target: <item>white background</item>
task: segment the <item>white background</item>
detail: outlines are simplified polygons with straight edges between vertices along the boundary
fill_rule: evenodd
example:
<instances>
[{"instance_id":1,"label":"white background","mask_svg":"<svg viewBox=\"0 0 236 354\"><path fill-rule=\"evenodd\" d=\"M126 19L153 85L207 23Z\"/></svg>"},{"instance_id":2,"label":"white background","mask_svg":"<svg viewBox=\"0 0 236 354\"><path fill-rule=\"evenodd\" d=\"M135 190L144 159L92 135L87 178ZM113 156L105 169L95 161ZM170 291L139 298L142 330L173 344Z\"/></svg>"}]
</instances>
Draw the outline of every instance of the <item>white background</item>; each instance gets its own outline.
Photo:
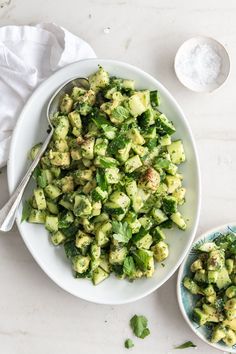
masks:
<instances>
[{"instance_id":1,"label":"white background","mask_svg":"<svg viewBox=\"0 0 236 354\"><path fill-rule=\"evenodd\" d=\"M10 4L0 8L0 25L13 24L27 24L39 22L56 22L88 41L94 49L98 57L122 60L140 67L158 79L171 91L183 108L194 133L200 158L203 191L200 222L197 235L215 226L235 220L236 184L236 83L236 4L235 0L89 0L12 0ZM65 354L69 353L88 354L118 354L128 352L123 346L124 339L132 337L128 319L135 313L148 316L151 335L143 340L134 338L135 346L129 353L169 354L176 353L174 346L191 339L199 348L187 350L183 353L216 354L220 352L201 342L191 331L185 323L178 308L175 289L176 274L158 290L144 299L135 303L121 306L106 306L91 304L69 295L56 286L39 268L24 245L16 228L12 232L0 235L0 354ZM195 35L210 35L223 43L229 52L231 60L231 74L224 86L214 93L208 94L195 94L184 88L177 80L173 71L173 59L179 45L185 40ZM8 198L6 172L4 168L0 177L0 203L4 203ZM103 33L106 26L111 28L109 34Z\"/></svg>"}]
</instances>

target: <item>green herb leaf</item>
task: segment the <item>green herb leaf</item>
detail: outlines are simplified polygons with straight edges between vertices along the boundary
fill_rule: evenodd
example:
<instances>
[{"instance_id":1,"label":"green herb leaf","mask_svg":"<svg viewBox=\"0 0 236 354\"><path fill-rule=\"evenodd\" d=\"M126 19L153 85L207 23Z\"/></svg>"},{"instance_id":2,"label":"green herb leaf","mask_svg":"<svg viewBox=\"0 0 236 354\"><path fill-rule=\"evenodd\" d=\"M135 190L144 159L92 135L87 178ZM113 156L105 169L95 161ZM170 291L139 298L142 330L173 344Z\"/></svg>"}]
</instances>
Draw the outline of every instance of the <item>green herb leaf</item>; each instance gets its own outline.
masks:
<instances>
[{"instance_id":1,"label":"green herb leaf","mask_svg":"<svg viewBox=\"0 0 236 354\"><path fill-rule=\"evenodd\" d=\"M22 222L28 219L30 215L32 208L29 202L26 200L24 203L22 213L21 222Z\"/></svg>"},{"instance_id":2,"label":"green herb leaf","mask_svg":"<svg viewBox=\"0 0 236 354\"><path fill-rule=\"evenodd\" d=\"M132 236L132 232L127 222L122 223L117 221L113 221L112 223L112 227L114 234L113 233L113 238L119 242L126 243L130 240Z\"/></svg>"},{"instance_id":3,"label":"green herb leaf","mask_svg":"<svg viewBox=\"0 0 236 354\"><path fill-rule=\"evenodd\" d=\"M124 262L123 265L123 270L124 274L125 274L129 277L130 277L135 273L136 267L135 269L135 264L132 256L127 256L129 257L126 257Z\"/></svg>"},{"instance_id":4,"label":"green herb leaf","mask_svg":"<svg viewBox=\"0 0 236 354\"><path fill-rule=\"evenodd\" d=\"M108 185L106 181L104 171L100 169L97 169L96 174L96 180L99 187L104 191L106 191L108 189Z\"/></svg>"},{"instance_id":5,"label":"green herb leaf","mask_svg":"<svg viewBox=\"0 0 236 354\"><path fill-rule=\"evenodd\" d=\"M188 341L186 342L181 345L175 347L174 349L184 349L192 347L198 347L190 341Z\"/></svg>"},{"instance_id":6,"label":"green herb leaf","mask_svg":"<svg viewBox=\"0 0 236 354\"><path fill-rule=\"evenodd\" d=\"M129 349L135 346L134 345L134 344L132 340L128 338L129 339L126 339L124 344L125 348Z\"/></svg>"},{"instance_id":7,"label":"green herb leaf","mask_svg":"<svg viewBox=\"0 0 236 354\"><path fill-rule=\"evenodd\" d=\"M150 259L153 255L151 251L139 249L133 252L133 255L135 262L139 268L143 271L146 271L148 267Z\"/></svg>"},{"instance_id":8,"label":"green herb leaf","mask_svg":"<svg viewBox=\"0 0 236 354\"><path fill-rule=\"evenodd\" d=\"M142 338L143 339L150 334L150 330L147 327L148 322L146 317L141 315L142 316L134 315L131 319L130 321L130 325L134 333L138 338Z\"/></svg>"},{"instance_id":9,"label":"green herb leaf","mask_svg":"<svg viewBox=\"0 0 236 354\"><path fill-rule=\"evenodd\" d=\"M125 108L122 106L118 106L112 110L112 117L116 118L116 119L121 121L122 122L129 117L129 111Z\"/></svg>"}]
</instances>

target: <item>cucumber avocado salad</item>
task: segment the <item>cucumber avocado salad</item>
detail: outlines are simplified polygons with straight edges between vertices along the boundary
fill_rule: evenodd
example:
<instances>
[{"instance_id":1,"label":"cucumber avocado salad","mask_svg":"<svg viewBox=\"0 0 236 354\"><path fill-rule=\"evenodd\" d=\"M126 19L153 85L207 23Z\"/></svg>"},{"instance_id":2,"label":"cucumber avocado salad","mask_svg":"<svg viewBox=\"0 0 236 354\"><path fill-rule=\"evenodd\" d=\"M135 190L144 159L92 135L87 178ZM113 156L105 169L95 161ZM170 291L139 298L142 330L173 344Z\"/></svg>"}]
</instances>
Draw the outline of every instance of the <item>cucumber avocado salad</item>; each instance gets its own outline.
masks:
<instances>
[{"instance_id":1,"label":"cucumber avocado salad","mask_svg":"<svg viewBox=\"0 0 236 354\"><path fill-rule=\"evenodd\" d=\"M160 99L158 91L136 90L134 80L112 77L100 66L98 71L89 77L90 90L74 87L71 93L64 96L57 113L51 118L55 128L53 138L34 173L37 185L30 200L26 202L22 217L31 223L42 223L49 232L52 245L63 245L66 255L70 259L75 276L79 278L90 278L95 285L107 278L112 272L120 278L132 280L143 277L152 277L154 272L154 262L161 263L168 257L169 250L163 229L170 228L175 224L179 229L186 230L186 224L179 210L185 199L185 190L182 186L183 177L178 171L178 166L186 160L182 140L171 140L176 130L173 124L158 108ZM31 159L37 155L39 144L31 149Z\"/></svg>"},{"instance_id":2,"label":"cucumber avocado salad","mask_svg":"<svg viewBox=\"0 0 236 354\"><path fill-rule=\"evenodd\" d=\"M183 284L193 295L199 295L193 310L193 318L200 326L207 325L211 332L211 342L216 343L222 340L227 346L232 346L236 344L236 235L232 231L227 234L223 235L217 237L214 242L208 242L194 248L194 255L196 251L197 257L190 267L191 277L184 277Z\"/></svg>"}]
</instances>

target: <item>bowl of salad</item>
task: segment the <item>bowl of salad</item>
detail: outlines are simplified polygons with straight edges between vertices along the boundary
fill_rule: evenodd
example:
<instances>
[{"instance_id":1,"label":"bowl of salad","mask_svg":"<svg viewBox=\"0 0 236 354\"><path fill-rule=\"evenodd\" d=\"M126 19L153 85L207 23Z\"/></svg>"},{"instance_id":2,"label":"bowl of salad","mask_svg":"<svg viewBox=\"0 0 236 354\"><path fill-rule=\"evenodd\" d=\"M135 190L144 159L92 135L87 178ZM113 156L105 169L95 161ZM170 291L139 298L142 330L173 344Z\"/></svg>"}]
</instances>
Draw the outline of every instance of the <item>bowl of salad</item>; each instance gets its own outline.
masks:
<instances>
[{"instance_id":1,"label":"bowl of salad","mask_svg":"<svg viewBox=\"0 0 236 354\"><path fill-rule=\"evenodd\" d=\"M225 352L236 353L236 223L230 223L209 231L197 239L194 243L189 254L179 269L177 284L177 293L179 305L184 318L192 330L204 341L216 348Z\"/></svg>"},{"instance_id":2,"label":"bowl of salad","mask_svg":"<svg viewBox=\"0 0 236 354\"><path fill-rule=\"evenodd\" d=\"M34 157L46 135L47 127L45 112L48 101L59 86L72 77L87 77L89 81L88 89L76 87L62 98L57 112L51 118L54 129L53 138L34 173L17 216L17 223L22 237L33 256L44 271L61 287L75 296L98 303L117 304L133 301L147 295L159 287L171 276L183 259L193 239L199 218L200 194L199 167L193 138L187 122L181 109L169 92L155 79L141 70L128 64L110 60L92 59L72 64L54 74L39 87L30 98L20 116L13 136L8 167L9 190L13 191L26 167Z\"/></svg>"}]
</instances>

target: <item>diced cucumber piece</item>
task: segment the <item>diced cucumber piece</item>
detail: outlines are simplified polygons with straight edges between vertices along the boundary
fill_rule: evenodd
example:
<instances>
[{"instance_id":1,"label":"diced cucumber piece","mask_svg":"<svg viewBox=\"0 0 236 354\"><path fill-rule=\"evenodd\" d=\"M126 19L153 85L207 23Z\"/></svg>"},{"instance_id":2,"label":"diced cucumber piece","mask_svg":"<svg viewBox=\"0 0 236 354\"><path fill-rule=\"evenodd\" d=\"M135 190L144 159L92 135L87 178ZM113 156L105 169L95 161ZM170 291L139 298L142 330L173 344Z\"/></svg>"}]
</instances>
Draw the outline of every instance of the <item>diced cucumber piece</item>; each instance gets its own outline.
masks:
<instances>
[{"instance_id":1,"label":"diced cucumber piece","mask_svg":"<svg viewBox=\"0 0 236 354\"><path fill-rule=\"evenodd\" d=\"M181 140L178 140L171 143L171 144L167 146L167 150L170 155L171 159L171 161L175 164L179 164L185 161L185 154L183 144Z\"/></svg>"}]
</instances>

